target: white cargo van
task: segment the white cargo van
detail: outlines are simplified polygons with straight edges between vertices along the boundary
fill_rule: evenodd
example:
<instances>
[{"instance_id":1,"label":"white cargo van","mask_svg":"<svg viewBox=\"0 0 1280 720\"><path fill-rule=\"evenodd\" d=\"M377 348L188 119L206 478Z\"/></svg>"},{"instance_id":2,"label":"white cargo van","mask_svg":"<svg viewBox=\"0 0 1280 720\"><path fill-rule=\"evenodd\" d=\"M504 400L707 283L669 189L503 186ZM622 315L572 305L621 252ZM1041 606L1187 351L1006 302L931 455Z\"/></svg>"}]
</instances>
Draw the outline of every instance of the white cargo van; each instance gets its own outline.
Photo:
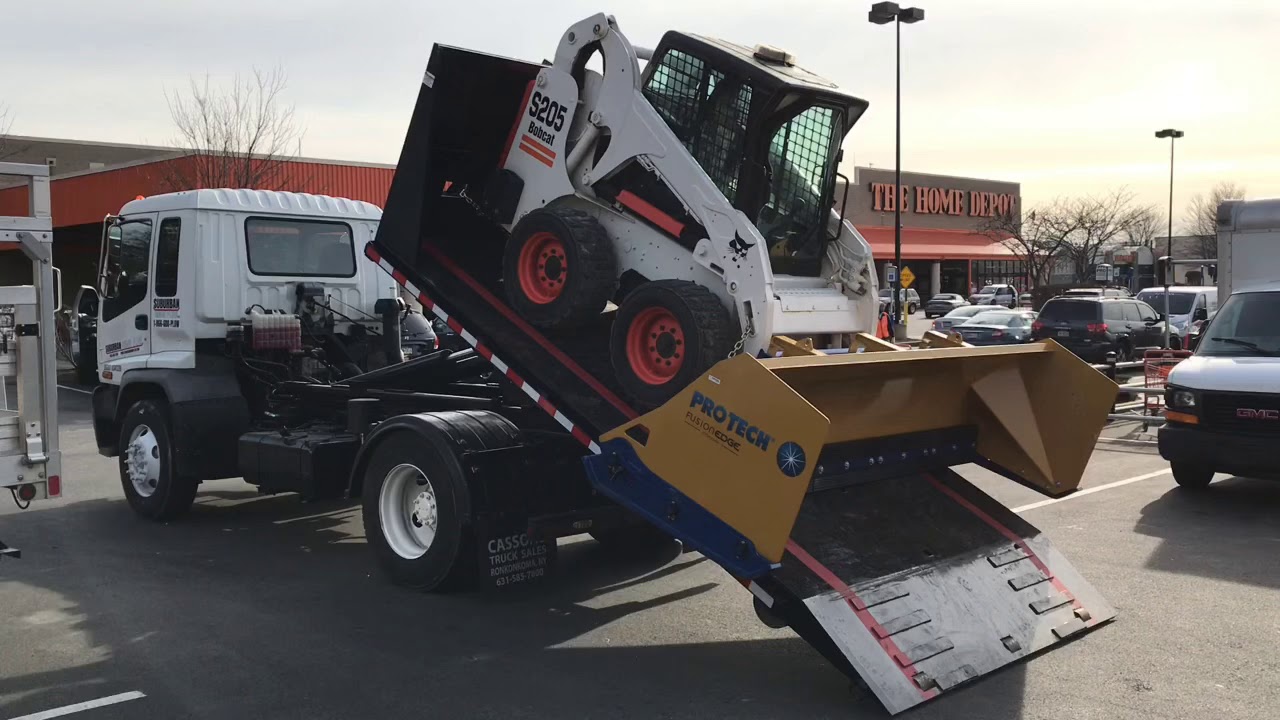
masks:
<instances>
[{"instance_id":1,"label":"white cargo van","mask_svg":"<svg viewBox=\"0 0 1280 720\"><path fill-rule=\"evenodd\" d=\"M1274 450L1280 441L1280 199L1223 202L1218 211L1218 289L1225 300L1202 334L1195 355L1175 367L1170 376L1167 391L1166 425L1159 432L1160 455L1171 462L1175 480L1185 488L1207 487L1216 472L1255 477L1280 479L1280 454Z\"/></svg>"}]
</instances>

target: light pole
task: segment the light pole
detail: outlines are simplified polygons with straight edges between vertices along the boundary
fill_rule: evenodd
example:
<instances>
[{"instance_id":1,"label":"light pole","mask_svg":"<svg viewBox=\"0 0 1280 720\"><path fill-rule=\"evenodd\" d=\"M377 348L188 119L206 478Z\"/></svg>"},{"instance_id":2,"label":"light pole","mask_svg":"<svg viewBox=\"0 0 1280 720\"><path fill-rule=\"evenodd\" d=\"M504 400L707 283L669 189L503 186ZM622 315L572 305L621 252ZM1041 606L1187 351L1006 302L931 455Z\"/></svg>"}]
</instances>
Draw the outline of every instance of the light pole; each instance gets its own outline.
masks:
<instances>
[{"instance_id":1,"label":"light pole","mask_svg":"<svg viewBox=\"0 0 1280 720\"><path fill-rule=\"evenodd\" d=\"M893 300L894 336L899 339L905 330L902 314L901 301L902 237L901 207L904 201L901 182L901 73L900 28L902 23L912 24L924 20L924 10L919 8L901 8L895 2L878 2L873 5L868 15L869 22L880 25L893 22L895 26L895 67L896 71L895 94L895 193L894 197L895 247L894 263L896 268L893 285Z\"/></svg>"},{"instance_id":2,"label":"light pole","mask_svg":"<svg viewBox=\"0 0 1280 720\"><path fill-rule=\"evenodd\" d=\"M1173 197L1174 167L1174 146L1176 139L1181 138L1186 134L1182 131L1170 128L1166 128L1155 133L1157 139L1170 138L1170 173L1169 196L1167 249L1167 262L1164 274L1164 319L1163 346L1167 349L1171 347L1170 340L1170 277L1173 273L1172 232Z\"/></svg>"}]
</instances>

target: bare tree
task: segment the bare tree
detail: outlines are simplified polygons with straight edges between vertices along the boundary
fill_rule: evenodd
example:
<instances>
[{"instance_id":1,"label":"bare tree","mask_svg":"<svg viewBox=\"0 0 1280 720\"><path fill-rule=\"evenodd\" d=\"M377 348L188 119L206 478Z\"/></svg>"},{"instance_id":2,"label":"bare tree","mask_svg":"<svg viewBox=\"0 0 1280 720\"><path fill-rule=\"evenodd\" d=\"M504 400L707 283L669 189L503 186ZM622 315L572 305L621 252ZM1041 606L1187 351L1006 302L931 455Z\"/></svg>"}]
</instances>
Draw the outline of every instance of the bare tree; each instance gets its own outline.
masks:
<instances>
[{"instance_id":1,"label":"bare tree","mask_svg":"<svg viewBox=\"0 0 1280 720\"><path fill-rule=\"evenodd\" d=\"M1167 233L1167 222L1164 214L1153 206L1138 207L1134 213L1132 222L1126 230L1127 236L1127 245L1153 247L1156 237L1162 236Z\"/></svg>"},{"instance_id":2,"label":"bare tree","mask_svg":"<svg viewBox=\"0 0 1280 720\"><path fill-rule=\"evenodd\" d=\"M976 232L1000 243L1025 261L1029 281L1032 288L1049 284L1055 260L1063 245L1063 238L1054 231L1060 223L1054 218L1061 212L1061 202L1035 208L1024 214L1011 212L992 217L980 224Z\"/></svg>"},{"instance_id":3,"label":"bare tree","mask_svg":"<svg viewBox=\"0 0 1280 720\"><path fill-rule=\"evenodd\" d=\"M1213 186L1208 195L1200 193L1193 196L1184 216L1184 220L1188 234L1197 239L1196 247L1201 258L1214 258L1217 252L1217 208L1223 201L1244 198L1246 191L1244 187L1230 181L1221 181Z\"/></svg>"},{"instance_id":4,"label":"bare tree","mask_svg":"<svg viewBox=\"0 0 1280 720\"><path fill-rule=\"evenodd\" d=\"M8 107L4 105L0 104L0 161L8 156L9 148L8 138L11 125L11 120Z\"/></svg>"},{"instance_id":5,"label":"bare tree","mask_svg":"<svg viewBox=\"0 0 1280 720\"><path fill-rule=\"evenodd\" d=\"M165 183L170 190L218 187L280 189L285 180L284 170L288 161L297 157L303 132L295 117L295 107L283 101L282 94L287 85L285 72L278 66L268 71L253 68L252 77L236 76L230 85L220 88L211 86L207 75L202 82L191 79L187 94L165 94L177 134L175 144L184 150L184 159L167 164Z\"/></svg>"},{"instance_id":6,"label":"bare tree","mask_svg":"<svg viewBox=\"0 0 1280 720\"><path fill-rule=\"evenodd\" d=\"M1065 204L1063 213L1052 218L1057 225L1050 228L1051 232L1063 238L1062 254L1072 265L1075 282L1089 281L1092 267L1097 263L1103 252L1115 246L1127 236L1143 209L1133 205L1134 195L1129 189L1122 188L1106 194L1073 199Z\"/></svg>"}]
</instances>

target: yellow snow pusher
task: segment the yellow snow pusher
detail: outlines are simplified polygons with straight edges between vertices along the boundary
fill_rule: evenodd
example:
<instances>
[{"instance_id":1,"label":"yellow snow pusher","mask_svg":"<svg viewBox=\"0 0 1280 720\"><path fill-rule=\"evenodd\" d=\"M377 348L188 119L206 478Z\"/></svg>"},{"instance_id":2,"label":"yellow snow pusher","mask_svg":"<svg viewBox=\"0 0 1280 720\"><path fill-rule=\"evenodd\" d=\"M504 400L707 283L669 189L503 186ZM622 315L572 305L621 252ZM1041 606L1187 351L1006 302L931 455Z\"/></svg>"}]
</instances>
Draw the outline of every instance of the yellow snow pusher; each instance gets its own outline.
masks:
<instances>
[{"instance_id":1,"label":"yellow snow pusher","mask_svg":"<svg viewBox=\"0 0 1280 720\"><path fill-rule=\"evenodd\" d=\"M1115 395L1115 384L1052 342L1037 345L802 356L762 359L740 356L720 362L668 403L602 436L601 453L585 460L597 488L722 565L753 592L759 617L773 627L790 626L847 674L860 676L889 711L895 713L1114 618L1114 611L1035 528L949 469L974 462L1051 497L1075 491Z\"/></svg>"}]
</instances>

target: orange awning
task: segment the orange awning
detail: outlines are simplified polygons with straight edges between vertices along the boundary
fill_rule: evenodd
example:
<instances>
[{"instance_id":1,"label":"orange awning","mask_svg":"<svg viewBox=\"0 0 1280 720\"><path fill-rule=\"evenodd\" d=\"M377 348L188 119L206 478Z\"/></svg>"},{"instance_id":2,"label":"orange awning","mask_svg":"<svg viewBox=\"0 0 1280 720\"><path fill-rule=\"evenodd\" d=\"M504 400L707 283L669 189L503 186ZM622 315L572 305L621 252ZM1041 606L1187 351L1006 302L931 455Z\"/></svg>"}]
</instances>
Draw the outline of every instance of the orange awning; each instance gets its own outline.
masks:
<instances>
[{"instance_id":1,"label":"orange awning","mask_svg":"<svg viewBox=\"0 0 1280 720\"><path fill-rule=\"evenodd\" d=\"M999 242L993 242L989 237L959 230L928 229L904 227L902 231L902 255L904 259L921 260L1013 260L1018 258L1017 254ZM858 230L872 247L874 258L882 260L894 257L894 233L892 227L874 226L859 226Z\"/></svg>"}]
</instances>

